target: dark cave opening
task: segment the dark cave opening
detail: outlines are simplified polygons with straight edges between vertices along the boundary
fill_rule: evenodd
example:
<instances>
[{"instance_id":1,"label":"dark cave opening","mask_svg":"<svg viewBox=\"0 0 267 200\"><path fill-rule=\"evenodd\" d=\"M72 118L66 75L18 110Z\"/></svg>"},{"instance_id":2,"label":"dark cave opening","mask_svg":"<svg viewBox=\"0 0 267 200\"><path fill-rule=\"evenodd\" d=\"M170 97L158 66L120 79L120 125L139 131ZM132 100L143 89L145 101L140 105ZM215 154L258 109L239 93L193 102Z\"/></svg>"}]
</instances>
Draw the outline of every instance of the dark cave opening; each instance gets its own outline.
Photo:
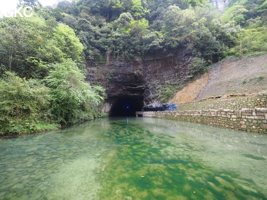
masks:
<instances>
[{"instance_id":1,"label":"dark cave opening","mask_svg":"<svg viewBox=\"0 0 267 200\"><path fill-rule=\"evenodd\" d=\"M112 102L113 102L112 105L109 115L112 116L135 116L135 112L137 111L141 111L144 105L142 96L137 96L139 97L118 97L113 99Z\"/></svg>"}]
</instances>

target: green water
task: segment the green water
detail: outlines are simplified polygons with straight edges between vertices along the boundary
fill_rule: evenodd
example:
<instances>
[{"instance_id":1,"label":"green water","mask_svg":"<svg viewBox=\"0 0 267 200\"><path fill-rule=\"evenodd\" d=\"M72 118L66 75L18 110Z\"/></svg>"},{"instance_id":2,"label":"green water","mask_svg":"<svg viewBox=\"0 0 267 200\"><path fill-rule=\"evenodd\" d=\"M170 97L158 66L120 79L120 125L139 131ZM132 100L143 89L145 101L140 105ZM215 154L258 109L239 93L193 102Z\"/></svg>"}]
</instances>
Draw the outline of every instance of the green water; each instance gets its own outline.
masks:
<instances>
[{"instance_id":1,"label":"green water","mask_svg":"<svg viewBox=\"0 0 267 200\"><path fill-rule=\"evenodd\" d=\"M0 199L24 200L63 200L157 200L211 199L209 200L224 199L228 200L237 199L267 199L267 135L228 130L204 125L167 120L147 118L107 118L57 131L11 139L0 139Z\"/></svg>"}]
</instances>

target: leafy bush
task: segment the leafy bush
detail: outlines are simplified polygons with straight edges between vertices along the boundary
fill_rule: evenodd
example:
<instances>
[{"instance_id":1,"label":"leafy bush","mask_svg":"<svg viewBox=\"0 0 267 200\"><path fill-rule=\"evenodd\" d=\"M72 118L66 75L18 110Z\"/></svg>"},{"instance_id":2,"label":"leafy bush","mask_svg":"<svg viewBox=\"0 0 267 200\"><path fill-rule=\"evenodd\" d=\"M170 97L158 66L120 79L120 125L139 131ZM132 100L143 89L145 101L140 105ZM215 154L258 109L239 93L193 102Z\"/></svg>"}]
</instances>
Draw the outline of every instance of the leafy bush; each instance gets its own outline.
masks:
<instances>
[{"instance_id":1,"label":"leafy bush","mask_svg":"<svg viewBox=\"0 0 267 200\"><path fill-rule=\"evenodd\" d=\"M75 62L71 60L66 60L62 63L58 63L53 65L54 70L51 70L48 76L45 80L49 88L51 88L50 94L51 110L53 115L53 119L57 122L63 124L71 124L86 120L92 119L99 116L95 116L99 114L98 106L102 103L104 90L101 86L90 86L90 84L84 81L85 77L82 73L80 69L76 66Z\"/></svg>"},{"instance_id":2,"label":"leafy bush","mask_svg":"<svg viewBox=\"0 0 267 200\"><path fill-rule=\"evenodd\" d=\"M233 56L242 56L255 55L267 53L267 37L266 33L267 31L267 27L260 27L256 28L253 28L245 29L241 32L238 35L238 42L236 46L228 50L228 55Z\"/></svg>"},{"instance_id":3,"label":"leafy bush","mask_svg":"<svg viewBox=\"0 0 267 200\"><path fill-rule=\"evenodd\" d=\"M191 63L190 66L190 71L192 74L196 74L200 73L201 74L206 72L208 68L208 64L211 64L209 63L203 59L198 57L194 57L196 58L193 58Z\"/></svg>"},{"instance_id":4,"label":"leafy bush","mask_svg":"<svg viewBox=\"0 0 267 200\"><path fill-rule=\"evenodd\" d=\"M164 87L159 87L157 88L159 93L159 99L161 103L165 103L167 102L174 97L177 92L182 89L185 85L179 85L175 84L169 85L171 84L165 84Z\"/></svg>"},{"instance_id":5,"label":"leafy bush","mask_svg":"<svg viewBox=\"0 0 267 200\"><path fill-rule=\"evenodd\" d=\"M174 94L173 93L173 92L170 87L166 87L164 91L160 96L160 100L163 104L164 103L171 99Z\"/></svg>"},{"instance_id":6,"label":"leafy bush","mask_svg":"<svg viewBox=\"0 0 267 200\"><path fill-rule=\"evenodd\" d=\"M40 121L44 122L48 122L50 114L48 111L49 101L49 88L41 84L40 81L32 79L26 80L25 78L23 79L17 76L12 72L6 72L4 76L0 81L0 134L7 133L13 133L28 132L30 129L30 132L35 131L35 127L37 127Z\"/></svg>"},{"instance_id":7,"label":"leafy bush","mask_svg":"<svg viewBox=\"0 0 267 200\"><path fill-rule=\"evenodd\" d=\"M16 72L20 77L33 78L42 78L47 75L50 68L45 67L47 63L60 62L66 58L70 58L77 61L81 58L81 54L83 50L83 46L77 38L73 29L68 26L61 23L58 23L54 20L46 20L38 16L34 16L29 18L4 18L0 20L0 72L7 70Z\"/></svg>"}]
</instances>

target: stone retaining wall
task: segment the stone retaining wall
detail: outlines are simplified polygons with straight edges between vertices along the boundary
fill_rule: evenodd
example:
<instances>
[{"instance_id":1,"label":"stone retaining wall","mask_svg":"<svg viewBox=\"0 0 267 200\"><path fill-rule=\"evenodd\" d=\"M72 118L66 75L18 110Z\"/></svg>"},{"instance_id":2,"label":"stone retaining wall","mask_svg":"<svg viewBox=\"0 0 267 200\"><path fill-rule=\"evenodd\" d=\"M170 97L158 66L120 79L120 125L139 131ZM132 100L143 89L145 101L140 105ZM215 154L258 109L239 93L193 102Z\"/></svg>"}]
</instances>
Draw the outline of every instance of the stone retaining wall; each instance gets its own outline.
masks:
<instances>
[{"instance_id":1,"label":"stone retaining wall","mask_svg":"<svg viewBox=\"0 0 267 200\"><path fill-rule=\"evenodd\" d=\"M243 108L240 110L221 109L215 110L198 110L176 111L154 112L143 112L143 117L150 117L170 119L174 120L192 122L201 123L209 125L227 128L246 131L250 132L267 133L267 108L257 108L255 109Z\"/></svg>"}]
</instances>

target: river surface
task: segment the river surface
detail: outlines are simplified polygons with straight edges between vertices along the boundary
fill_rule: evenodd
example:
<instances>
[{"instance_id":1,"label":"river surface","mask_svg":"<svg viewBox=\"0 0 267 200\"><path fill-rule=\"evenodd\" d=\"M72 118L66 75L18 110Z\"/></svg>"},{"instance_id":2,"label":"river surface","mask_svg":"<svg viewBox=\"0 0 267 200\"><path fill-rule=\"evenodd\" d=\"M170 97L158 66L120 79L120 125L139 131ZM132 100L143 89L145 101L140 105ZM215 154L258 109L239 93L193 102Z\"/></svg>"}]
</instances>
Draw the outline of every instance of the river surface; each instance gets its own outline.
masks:
<instances>
[{"instance_id":1,"label":"river surface","mask_svg":"<svg viewBox=\"0 0 267 200\"><path fill-rule=\"evenodd\" d=\"M267 135L224 129L198 124L151 118L105 118L59 130L36 135L32 135L9 139L0 139L0 199L21 200L137 200L179 200L204 199L212 200L223 199L227 200L242 199L267 199Z\"/></svg>"}]
</instances>

